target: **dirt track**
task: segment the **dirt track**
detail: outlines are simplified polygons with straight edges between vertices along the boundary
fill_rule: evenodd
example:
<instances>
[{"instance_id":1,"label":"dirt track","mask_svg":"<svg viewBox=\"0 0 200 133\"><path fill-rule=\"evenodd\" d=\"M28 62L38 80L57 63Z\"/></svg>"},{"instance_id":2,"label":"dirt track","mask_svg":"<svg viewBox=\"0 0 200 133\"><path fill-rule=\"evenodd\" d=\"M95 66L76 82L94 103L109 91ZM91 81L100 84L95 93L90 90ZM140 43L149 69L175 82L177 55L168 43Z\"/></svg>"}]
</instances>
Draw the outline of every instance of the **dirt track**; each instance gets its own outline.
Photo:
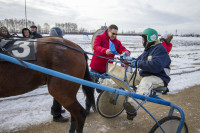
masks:
<instances>
[{"instance_id":1,"label":"dirt track","mask_svg":"<svg viewBox=\"0 0 200 133\"><path fill-rule=\"evenodd\" d=\"M149 131L155 123L141 108L136 118L132 121L127 120L125 111L119 116L115 118L111 119L107 119L102 117L97 113L93 113L89 116L87 117L84 129L84 133L139 133L145 133L149 132ZM189 130L190 133L200 133L200 97L199 99L200 93L200 84L199 86L195 86L184 90L174 95L170 95L160 96L164 99L170 101L175 104L182 108L184 110L186 117L186 122L188 126ZM68 133L70 123L60 123L52 122L50 123L42 124L37 126L33 126L26 129L22 131L18 131L14 133ZM157 119L160 119L168 115L169 110L169 107L164 106L151 103L146 103L145 106ZM176 112L175 110L175 114L175 115L179 115Z\"/></svg>"}]
</instances>

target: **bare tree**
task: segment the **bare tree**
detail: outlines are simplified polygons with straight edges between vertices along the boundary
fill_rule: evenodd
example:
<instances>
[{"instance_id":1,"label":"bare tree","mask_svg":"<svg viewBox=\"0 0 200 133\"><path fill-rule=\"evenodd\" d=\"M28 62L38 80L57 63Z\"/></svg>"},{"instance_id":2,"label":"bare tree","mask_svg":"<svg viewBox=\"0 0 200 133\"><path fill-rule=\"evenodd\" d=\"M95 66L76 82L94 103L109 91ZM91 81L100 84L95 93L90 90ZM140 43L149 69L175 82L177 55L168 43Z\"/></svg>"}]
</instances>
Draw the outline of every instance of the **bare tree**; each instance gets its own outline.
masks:
<instances>
[{"instance_id":1,"label":"bare tree","mask_svg":"<svg viewBox=\"0 0 200 133\"><path fill-rule=\"evenodd\" d=\"M69 23L56 23L55 26L61 28L61 29L63 32L64 33L74 33L78 32L78 27L76 23L72 23L68 22Z\"/></svg>"},{"instance_id":2,"label":"bare tree","mask_svg":"<svg viewBox=\"0 0 200 133\"><path fill-rule=\"evenodd\" d=\"M48 23L44 23L44 24L43 28L42 33L46 33L45 34L49 33L50 29L50 25Z\"/></svg>"},{"instance_id":3,"label":"bare tree","mask_svg":"<svg viewBox=\"0 0 200 133\"><path fill-rule=\"evenodd\" d=\"M41 33L42 30L40 25L38 23L37 28L38 33Z\"/></svg>"}]
</instances>

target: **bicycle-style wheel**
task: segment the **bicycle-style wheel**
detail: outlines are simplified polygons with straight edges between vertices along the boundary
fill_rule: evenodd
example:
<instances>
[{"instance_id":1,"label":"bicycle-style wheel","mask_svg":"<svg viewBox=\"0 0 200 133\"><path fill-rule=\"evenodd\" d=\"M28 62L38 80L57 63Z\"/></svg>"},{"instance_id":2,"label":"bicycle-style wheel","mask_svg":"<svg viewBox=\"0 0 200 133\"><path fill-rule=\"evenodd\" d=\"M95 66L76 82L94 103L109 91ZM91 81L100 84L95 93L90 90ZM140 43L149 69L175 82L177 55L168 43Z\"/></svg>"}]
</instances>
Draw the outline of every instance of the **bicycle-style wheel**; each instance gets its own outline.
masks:
<instances>
[{"instance_id":1,"label":"bicycle-style wheel","mask_svg":"<svg viewBox=\"0 0 200 133\"><path fill-rule=\"evenodd\" d=\"M106 118L113 118L119 115L123 112L124 109L123 104L126 99L127 101L127 97L122 95L118 95L114 93L105 91L104 91L102 92L101 92L97 99L97 110L101 116L105 117ZM117 97L117 101L116 99Z\"/></svg>"},{"instance_id":2,"label":"bicycle-style wheel","mask_svg":"<svg viewBox=\"0 0 200 133\"><path fill-rule=\"evenodd\" d=\"M164 118L157 122L161 125L161 126L163 129L165 133L176 133L179 125L180 123L181 118L176 116L168 116ZM163 132L159 126L158 124L155 124L150 131L150 133L163 133ZM181 132L182 133L188 133L188 128L185 122L184 123L182 127Z\"/></svg>"}]
</instances>

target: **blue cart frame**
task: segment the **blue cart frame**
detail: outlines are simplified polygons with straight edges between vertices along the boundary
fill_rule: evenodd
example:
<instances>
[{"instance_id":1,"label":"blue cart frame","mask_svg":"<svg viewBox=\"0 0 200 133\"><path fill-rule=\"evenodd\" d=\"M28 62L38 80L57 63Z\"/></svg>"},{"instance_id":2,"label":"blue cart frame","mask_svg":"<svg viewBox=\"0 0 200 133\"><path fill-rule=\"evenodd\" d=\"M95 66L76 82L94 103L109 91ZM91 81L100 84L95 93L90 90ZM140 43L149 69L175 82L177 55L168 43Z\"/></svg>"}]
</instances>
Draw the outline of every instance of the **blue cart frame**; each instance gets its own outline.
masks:
<instances>
[{"instance_id":1,"label":"blue cart frame","mask_svg":"<svg viewBox=\"0 0 200 133\"><path fill-rule=\"evenodd\" d=\"M137 99L144 100L150 102L168 106L172 107L171 108L169 112L168 116L172 116L175 109L176 109L179 111L181 118L180 123L177 130L177 133L180 133L185 120L185 116L183 111L181 108L174 104L170 102L166 101L162 99L152 98L153 97L148 97L134 93L130 91L120 90L122 89L116 89L111 87L105 86L95 83L78 78L59 72L43 67L27 62L23 61L24 64L23 64L18 60L14 58L1 53L0 54L0 59L22 66L26 65L27 68L35 70L49 75L53 76L70 81L84 85L91 87L100 89L106 91L114 93L120 95L122 95L130 97L133 99L135 98ZM142 106L141 106L155 121L160 127L163 132L165 132L160 125L156 119L151 115L149 111Z\"/></svg>"}]
</instances>

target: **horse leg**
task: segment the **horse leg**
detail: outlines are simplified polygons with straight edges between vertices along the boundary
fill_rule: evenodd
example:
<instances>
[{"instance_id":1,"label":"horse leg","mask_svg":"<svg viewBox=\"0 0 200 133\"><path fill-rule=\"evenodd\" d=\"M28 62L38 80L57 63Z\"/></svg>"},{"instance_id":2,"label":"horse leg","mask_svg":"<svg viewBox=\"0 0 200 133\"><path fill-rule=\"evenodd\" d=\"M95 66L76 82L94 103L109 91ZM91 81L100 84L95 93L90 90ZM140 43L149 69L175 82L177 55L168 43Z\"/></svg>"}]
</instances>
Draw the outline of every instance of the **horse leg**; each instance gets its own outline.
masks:
<instances>
[{"instance_id":1,"label":"horse leg","mask_svg":"<svg viewBox=\"0 0 200 133\"><path fill-rule=\"evenodd\" d=\"M82 133L83 131L83 129L86 117L86 110L80 105L78 101L75 101L73 104L66 108L71 114L71 124L69 132L72 133L74 133L75 132L75 128L76 129L76 133Z\"/></svg>"},{"instance_id":2,"label":"horse leg","mask_svg":"<svg viewBox=\"0 0 200 133\"><path fill-rule=\"evenodd\" d=\"M76 122L72 115L71 116L71 123L69 131L69 133L75 133L76 129Z\"/></svg>"},{"instance_id":3,"label":"horse leg","mask_svg":"<svg viewBox=\"0 0 200 133\"><path fill-rule=\"evenodd\" d=\"M61 79L53 77L49 77L48 80L48 89L50 94L66 109L70 112L71 116L71 122L70 133L74 133L75 131L79 133L81 133L83 132L83 128L86 117L86 110L81 106L76 97L76 95L80 86L81 85L71 82Z\"/></svg>"}]
</instances>

